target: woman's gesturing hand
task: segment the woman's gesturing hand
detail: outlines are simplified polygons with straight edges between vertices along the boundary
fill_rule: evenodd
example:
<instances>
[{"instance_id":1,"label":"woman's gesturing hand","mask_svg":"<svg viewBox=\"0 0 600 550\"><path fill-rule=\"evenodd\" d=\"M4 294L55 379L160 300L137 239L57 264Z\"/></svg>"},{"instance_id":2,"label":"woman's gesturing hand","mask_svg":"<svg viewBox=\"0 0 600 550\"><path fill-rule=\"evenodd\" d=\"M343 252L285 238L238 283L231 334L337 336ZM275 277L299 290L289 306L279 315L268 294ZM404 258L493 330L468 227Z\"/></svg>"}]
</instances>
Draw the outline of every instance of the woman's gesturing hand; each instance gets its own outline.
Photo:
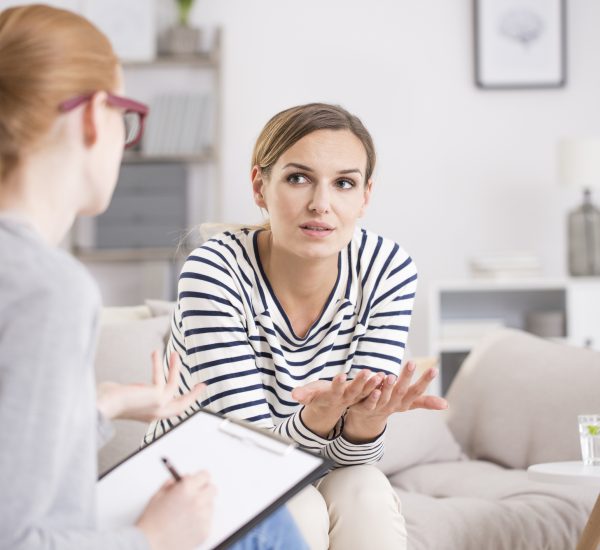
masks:
<instances>
[{"instance_id":1,"label":"woman's gesturing hand","mask_svg":"<svg viewBox=\"0 0 600 550\"><path fill-rule=\"evenodd\" d=\"M380 374L374 376L379 382L374 390L364 399L349 408L344 427L344 434L349 440L359 442L376 438L384 429L388 418L391 414L419 408L435 410L442 410L448 407L447 401L443 398L431 395L424 395L425 390L437 374L437 369L433 368L426 370L414 384L411 383L415 368L414 363L408 361L397 380L393 375L384 376Z\"/></svg>"},{"instance_id":2,"label":"woman's gesturing hand","mask_svg":"<svg viewBox=\"0 0 600 550\"><path fill-rule=\"evenodd\" d=\"M120 384L112 382L103 382L98 385L97 408L109 419L120 418L148 422L181 414L198 399L206 386L198 383L190 392L179 396L178 387L178 379L180 368L180 362L178 354L174 352L170 354L168 378L166 382L163 375L160 354L154 350L152 357L153 373L152 384Z\"/></svg>"},{"instance_id":3,"label":"woman's gesturing hand","mask_svg":"<svg viewBox=\"0 0 600 550\"><path fill-rule=\"evenodd\" d=\"M331 382L324 380L319 380L293 390L292 397L305 406L301 413L301 418L306 427L322 437L326 437L336 424L347 408L360 402L372 393L380 382L371 376L370 372L365 370L358 373L354 380L347 382L345 374L338 374Z\"/></svg>"}]
</instances>

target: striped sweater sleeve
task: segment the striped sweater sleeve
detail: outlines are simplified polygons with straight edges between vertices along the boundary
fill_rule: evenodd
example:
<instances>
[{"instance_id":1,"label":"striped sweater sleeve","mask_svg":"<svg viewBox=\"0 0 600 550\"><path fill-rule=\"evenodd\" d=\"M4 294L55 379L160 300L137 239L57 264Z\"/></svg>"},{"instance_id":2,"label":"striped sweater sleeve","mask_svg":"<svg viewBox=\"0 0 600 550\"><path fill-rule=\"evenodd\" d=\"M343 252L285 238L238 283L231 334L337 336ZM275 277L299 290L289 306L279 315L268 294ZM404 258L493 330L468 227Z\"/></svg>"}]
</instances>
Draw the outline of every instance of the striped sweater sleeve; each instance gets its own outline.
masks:
<instances>
[{"instance_id":1,"label":"striped sweater sleeve","mask_svg":"<svg viewBox=\"0 0 600 550\"><path fill-rule=\"evenodd\" d=\"M398 375L403 358L410 324L417 283L417 273L415 265L411 258L403 253L397 255L388 272L384 273L377 291L369 303L365 334L359 340L350 374L351 379L362 369ZM384 431L374 441L357 445L345 439L343 435L330 442L324 451L325 455L341 465L372 464L380 460L384 452Z\"/></svg>"},{"instance_id":2,"label":"striped sweater sleeve","mask_svg":"<svg viewBox=\"0 0 600 550\"><path fill-rule=\"evenodd\" d=\"M224 257L218 258L210 247L201 247L186 261L181 274L178 287L178 301L171 325L171 334L166 351L165 358L173 351L178 352L182 365L178 389L182 395L200 382L207 385L202 401L195 404L182 416L152 423L143 442L148 443L201 407L222 414L254 423L259 426L290 438L306 449L320 453L331 439L321 437L309 430L302 421L299 410L276 425L273 421L269 404L265 397L265 386L247 330L248 319L252 318L251 303L244 294L245 290L237 277L243 277L242 272L227 267ZM273 376L270 382L274 385L278 383Z\"/></svg>"}]
</instances>

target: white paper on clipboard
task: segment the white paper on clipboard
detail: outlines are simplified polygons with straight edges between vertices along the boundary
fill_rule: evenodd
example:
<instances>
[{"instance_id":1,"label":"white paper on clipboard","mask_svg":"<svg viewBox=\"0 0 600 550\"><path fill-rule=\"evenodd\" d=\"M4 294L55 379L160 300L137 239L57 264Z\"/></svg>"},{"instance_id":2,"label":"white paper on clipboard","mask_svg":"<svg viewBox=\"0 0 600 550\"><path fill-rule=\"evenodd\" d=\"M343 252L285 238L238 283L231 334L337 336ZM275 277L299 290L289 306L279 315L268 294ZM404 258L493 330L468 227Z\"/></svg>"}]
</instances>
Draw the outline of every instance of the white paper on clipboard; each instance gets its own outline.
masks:
<instances>
[{"instance_id":1,"label":"white paper on clipboard","mask_svg":"<svg viewBox=\"0 0 600 550\"><path fill-rule=\"evenodd\" d=\"M165 456L181 474L206 470L217 488L213 521L209 537L198 549L205 550L215 548L231 537L279 499L292 496L295 492L327 470L327 460L299 449L295 445L258 430L207 412L201 410L105 474L97 483L97 524L99 528L116 528L134 524L151 497L170 476L160 459Z\"/></svg>"}]
</instances>

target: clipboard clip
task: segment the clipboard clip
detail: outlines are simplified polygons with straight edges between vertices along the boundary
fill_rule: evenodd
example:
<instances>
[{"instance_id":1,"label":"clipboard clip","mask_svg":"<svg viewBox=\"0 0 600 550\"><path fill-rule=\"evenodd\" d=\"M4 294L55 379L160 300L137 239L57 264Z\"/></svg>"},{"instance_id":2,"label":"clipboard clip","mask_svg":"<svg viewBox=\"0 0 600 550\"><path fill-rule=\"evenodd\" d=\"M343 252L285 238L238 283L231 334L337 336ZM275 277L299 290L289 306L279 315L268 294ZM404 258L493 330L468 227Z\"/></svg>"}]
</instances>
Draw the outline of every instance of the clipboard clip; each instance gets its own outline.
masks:
<instances>
[{"instance_id":1,"label":"clipboard clip","mask_svg":"<svg viewBox=\"0 0 600 550\"><path fill-rule=\"evenodd\" d=\"M278 455L284 456L288 454L296 447L296 443L284 437L253 426L249 423L225 417L219 426L219 430L226 434L239 440L246 444L250 444L262 449Z\"/></svg>"}]
</instances>

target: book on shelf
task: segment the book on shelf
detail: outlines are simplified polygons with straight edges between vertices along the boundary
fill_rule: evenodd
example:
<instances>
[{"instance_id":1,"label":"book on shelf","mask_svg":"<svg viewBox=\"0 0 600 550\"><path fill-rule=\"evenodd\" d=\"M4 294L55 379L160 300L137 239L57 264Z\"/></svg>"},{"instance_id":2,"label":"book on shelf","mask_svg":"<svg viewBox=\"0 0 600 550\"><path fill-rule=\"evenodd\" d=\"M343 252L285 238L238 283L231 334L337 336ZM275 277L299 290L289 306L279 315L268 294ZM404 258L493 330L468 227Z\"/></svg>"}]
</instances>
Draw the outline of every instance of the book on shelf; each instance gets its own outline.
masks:
<instances>
[{"instance_id":1,"label":"book on shelf","mask_svg":"<svg viewBox=\"0 0 600 550\"><path fill-rule=\"evenodd\" d=\"M506 325L504 320L499 318L491 318L487 319L459 320L446 320L441 323L440 330L440 347L443 349L462 349L466 350L471 348L476 342L492 331L505 327Z\"/></svg>"},{"instance_id":2,"label":"book on shelf","mask_svg":"<svg viewBox=\"0 0 600 550\"><path fill-rule=\"evenodd\" d=\"M534 255L528 254L496 254L472 258L469 262L470 271L473 277L478 278L495 278L499 279L510 278L530 278L539 277L542 273L542 268L540 259Z\"/></svg>"},{"instance_id":3,"label":"book on shelf","mask_svg":"<svg viewBox=\"0 0 600 550\"><path fill-rule=\"evenodd\" d=\"M197 155L209 148L212 142L213 118L211 110L211 99L210 94L189 94L165 94L157 96L151 103L150 113L144 138L142 142L142 151L145 156L186 156Z\"/></svg>"}]
</instances>

